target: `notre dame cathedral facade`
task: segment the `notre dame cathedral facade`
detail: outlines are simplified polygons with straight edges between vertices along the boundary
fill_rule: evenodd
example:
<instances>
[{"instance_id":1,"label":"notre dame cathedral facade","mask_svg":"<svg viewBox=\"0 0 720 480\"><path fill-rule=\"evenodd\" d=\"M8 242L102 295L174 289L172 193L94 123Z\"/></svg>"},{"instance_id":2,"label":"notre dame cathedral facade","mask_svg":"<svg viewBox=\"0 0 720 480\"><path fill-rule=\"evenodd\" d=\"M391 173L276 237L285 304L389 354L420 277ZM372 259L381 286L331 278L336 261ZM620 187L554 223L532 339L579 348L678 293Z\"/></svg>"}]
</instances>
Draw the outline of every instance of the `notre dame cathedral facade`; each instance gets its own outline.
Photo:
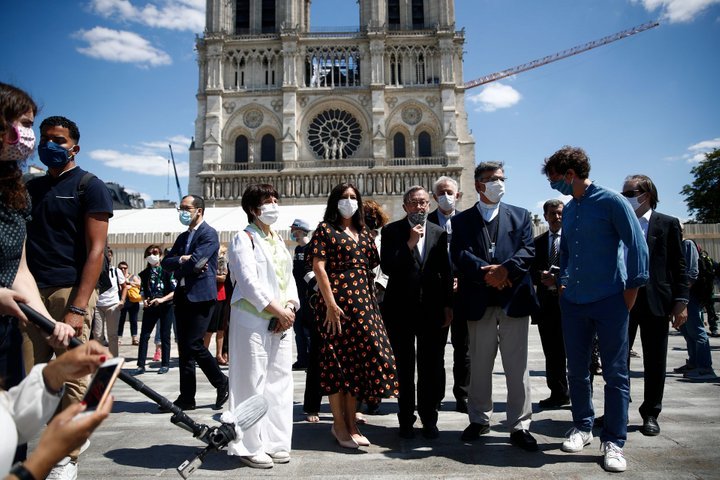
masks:
<instances>
[{"instance_id":1,"label":"notre dame cathedral facade","mask_svg":"<svg viewBox=\"0 0 720 480\"><path fill-rule=\"evenodd\" d=\"M333 186L345 180L354 183L365 197L372 197L396 216L400 214L402 193L416 183L429 189L436 178L444 174L456 179L468 198L475 198L473 182L474 142L468 131L462 74L463 32L455 30L454 0L359 0L359 27L355 29L311 29L310 0L207 0L206 32L197 41L199 69L198 109L194 141L190 149L190 193L203 195L211 206L238 206L243 191L250 183L273 183L285 204L323 204Z\"/></svg>"}]
</instances>

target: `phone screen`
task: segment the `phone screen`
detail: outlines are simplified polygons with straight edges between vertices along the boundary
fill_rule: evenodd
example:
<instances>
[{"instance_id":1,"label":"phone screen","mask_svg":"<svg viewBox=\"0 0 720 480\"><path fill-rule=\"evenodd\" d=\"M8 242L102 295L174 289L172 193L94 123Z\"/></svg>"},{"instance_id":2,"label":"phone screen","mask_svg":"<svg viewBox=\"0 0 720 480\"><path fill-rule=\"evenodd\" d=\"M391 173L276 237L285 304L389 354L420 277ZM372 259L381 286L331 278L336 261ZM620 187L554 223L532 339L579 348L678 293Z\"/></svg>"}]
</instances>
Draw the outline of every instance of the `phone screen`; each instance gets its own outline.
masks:
<instances>
[{"instance_id":1,"label":"phone screen","mask_svg":"<svg viewBox=\"0 0 720 480\"><path fill-rule=\"evenodd\" d=\"M115 358L107 361L100 366L95 373L89 385L83 400L87 404L86 412L96 410L108 395L121 369L124 359L122 358Z\"/></svg>"}]
</instances>

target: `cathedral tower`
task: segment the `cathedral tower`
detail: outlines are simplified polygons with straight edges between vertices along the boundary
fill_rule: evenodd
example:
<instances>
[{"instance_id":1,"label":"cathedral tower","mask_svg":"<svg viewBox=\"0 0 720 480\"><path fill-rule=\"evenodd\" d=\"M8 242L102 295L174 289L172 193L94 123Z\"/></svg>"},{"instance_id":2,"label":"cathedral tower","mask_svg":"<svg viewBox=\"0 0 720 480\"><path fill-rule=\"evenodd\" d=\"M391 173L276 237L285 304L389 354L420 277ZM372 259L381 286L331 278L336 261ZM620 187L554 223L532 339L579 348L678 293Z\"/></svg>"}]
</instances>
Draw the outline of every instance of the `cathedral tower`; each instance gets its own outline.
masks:
<instances>
[{"instance_id":1,"label":"cathedral tower","mask_svg":"<svg viewBox=\"0 0 720 480\"><path fill-rule=\"evenodd\" d=\"M194 141L190 151L190 193L203 195L211 206L238 205L246 185L259 182L273 183L285 204L323 204L333 186L342 181L352 181L365 197L372 197L387 208L396 218L401 212L401 193L416 183L430 189L434 180L442 174L458 179L465 197L474 199L474 142L468 131L462 74L463 32L455 30L454 0L359 0L359 27L349 32L347 28L312 30L309 0L207 0L206 33L197 40L199 70L198 107Z\"/></svg>"}]
</instances>

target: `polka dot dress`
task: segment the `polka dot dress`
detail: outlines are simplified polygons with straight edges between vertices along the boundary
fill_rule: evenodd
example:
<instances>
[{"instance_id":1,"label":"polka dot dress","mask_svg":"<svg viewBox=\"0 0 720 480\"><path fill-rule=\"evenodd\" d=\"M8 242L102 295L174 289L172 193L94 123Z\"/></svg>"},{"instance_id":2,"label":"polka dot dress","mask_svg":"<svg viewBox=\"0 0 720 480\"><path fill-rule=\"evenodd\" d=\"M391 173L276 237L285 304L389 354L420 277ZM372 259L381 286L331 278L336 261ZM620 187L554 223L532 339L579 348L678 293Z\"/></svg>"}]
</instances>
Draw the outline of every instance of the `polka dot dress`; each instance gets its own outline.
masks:
<instances>
[{"instance_id":1,"label":"polka dot dress","mask_svg":"<svg viewBox=\"0 0 720 480\"><path fill-rule=\"evenodd\" d=\"M335 300L348 318L342 319L342 333L335 335L328 334L323 326L327 309L322 295L318 295L318 301L315 306L316 324L320 331L321 340L319 360L321 391L327 395L343 391L363 400L372 401L376 398L386 398L398 395L398 383L394 357L371 285L370 273L379 263L379 256L376 246L365 230L360 234L358 242L328 223L321 223L313 235L310 247L309 263L315 257L326 260L326 269Z\"/></svg>"},{"instance_id":2,"label":"polka dot dress","mask_svg":"<svg viewBox=\"0 0 720 480\"><path fill-rule=\"evenodd\" d=\"M26 234L26 223L30 217L30 211L29 207L21 211L8 209L5 205L0 205L0 286L5 287L10 287L13 283L18 270L21 259L24 241Z\"/></svg>"}]
</instances>

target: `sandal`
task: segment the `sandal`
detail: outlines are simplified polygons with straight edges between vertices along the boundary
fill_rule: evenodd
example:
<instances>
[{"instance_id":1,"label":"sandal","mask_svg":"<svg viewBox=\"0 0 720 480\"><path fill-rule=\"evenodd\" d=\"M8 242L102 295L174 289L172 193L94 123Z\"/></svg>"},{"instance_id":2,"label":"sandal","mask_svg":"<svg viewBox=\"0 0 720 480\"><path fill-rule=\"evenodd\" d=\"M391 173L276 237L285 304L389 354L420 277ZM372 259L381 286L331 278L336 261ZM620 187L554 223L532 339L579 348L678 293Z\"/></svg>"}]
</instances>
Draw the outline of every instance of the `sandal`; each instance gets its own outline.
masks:
<instances>
[{"instance_id":1,"label":"sandal","mask_svg":"<svg viewBox=\"0 0 720 480\"><path fill-rule=\"evenodd\" d=\"M320 421L319 414L320 413L307 413L306 416L306 421L310 423L317 423Z\"/></svg>"}]
</instances>

